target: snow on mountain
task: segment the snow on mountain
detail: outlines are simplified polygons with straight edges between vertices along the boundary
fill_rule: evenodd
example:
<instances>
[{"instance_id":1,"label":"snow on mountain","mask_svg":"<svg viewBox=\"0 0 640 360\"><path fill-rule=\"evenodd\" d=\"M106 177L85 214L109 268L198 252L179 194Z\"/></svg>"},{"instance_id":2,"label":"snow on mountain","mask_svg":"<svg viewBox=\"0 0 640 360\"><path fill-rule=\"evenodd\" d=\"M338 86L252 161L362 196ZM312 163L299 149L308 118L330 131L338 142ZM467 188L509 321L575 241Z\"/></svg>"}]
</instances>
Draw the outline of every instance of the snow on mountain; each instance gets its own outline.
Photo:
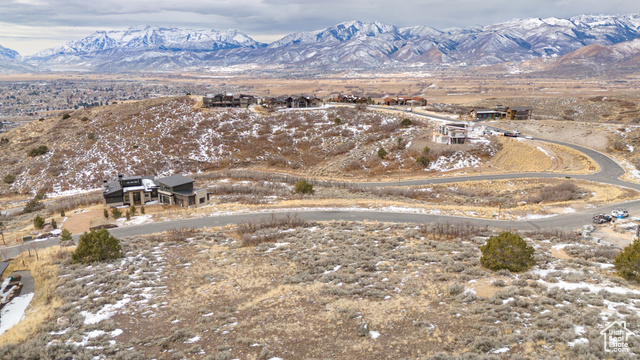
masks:
<instances>
[{"instance_id":1,"label":"snow on mountain","mask_svg":"<svg viewBox=\"0 0 640 360\"><path fill-rule=\"evenodd\" d=\"M11 60L20 60L21 58L20 54L16 51L8 48L6 48L0 45L0 59Z\"/></svg>"},{"instance_id":2,"label":"snow on mountain","mask_svg":"<svg viewBox=\"0 0 640 360\"><path fill-rule=\"evenodd\" d=\"M230 29L225 31L164 28L147 26L140 28L133 27L126 30L112 31L98 31L87 37L77 41L72 41L53 49L44 50L31 58L43 58L51 56L69 54L78 54L115 49L122 49L126 51L149 50L196 51L213 51L224 49L243 47L256 48L264 46L236 29Z\"/></svg>"},{"instance_id":3,"label":"snow on mountain","mask_svg":"<svg viewBox=\"0 0 640 360\"><path fill-rule=\"evenodd\" d=\"M165 71L245 64L280 65L295 67L315 67L327 69L396 67L419 64L454 66L492 65L510 62L515 63L540 58L554 59L593 44L609 46L640 38L640 14L624 15L581 15L569 19L549 18L518 19L488 26L439 30L427 26L399 27L378 22L349 21L316 31L293 33L268 45L259 43L237 30L218 31L212 30L184 30L172 28L145 27L116 31L99 31L83 39L71 42L28 58L27 62L43 69L78 69L100 71Z\"/></svg>"},{"instance_id":4,"label":"snow on mountain","mask_svg":"<svg viewBox=\"0 0 640 360\"><path fill-rule=\"evenodd\" d=\"M0 45L0 74L27 72L35 70L22 62L22 58L20 54L16 51L11 49L6 48Z\"/></svg>"}]
</instances>

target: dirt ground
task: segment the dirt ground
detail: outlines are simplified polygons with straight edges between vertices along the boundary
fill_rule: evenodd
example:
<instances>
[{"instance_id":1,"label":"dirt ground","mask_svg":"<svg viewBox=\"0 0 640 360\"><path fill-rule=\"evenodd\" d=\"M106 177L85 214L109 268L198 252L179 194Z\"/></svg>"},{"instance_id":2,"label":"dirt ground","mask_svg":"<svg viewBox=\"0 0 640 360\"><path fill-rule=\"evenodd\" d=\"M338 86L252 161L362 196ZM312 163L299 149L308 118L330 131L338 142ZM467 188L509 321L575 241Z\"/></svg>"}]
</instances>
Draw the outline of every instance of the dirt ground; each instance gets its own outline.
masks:
<instances>
[{"instance_id":1,"label":"dirt ground","mask_svg":"<svg viewBox=\"0 0 640 360\"><path fill-rule=\"evenodd\" d=\"M95 209L83 211L78 212L68 217L68 219L63 223L62 229L67 229L73 234L77 234L87 232L90 230L91 222L93 219L103 218L103 211L100 207L100 209Z\"/></svg>"},{"instance_id":2,"label":"dirt ground","mask_svg":"<svg viewBox=\"0 0 640 360\"><path fill-rule=\"evenodd\" d=\"M606 150L610 143L609 139L614 133L611 125L586 122L576 122L549 120L527 120L523 121L507 121L491 122L487 124L492 124L513 130L517 130L526 135L531 135L535 137L542 137L554 140L578 144L602 151Z\"/></svg>"},{"instance_id":3,"label":"dirt ground","mask_svg":"<svg viewBox=\"0 0 640 360\"><path fill-rule=\"evenodd\" d=\"M619 248L623 248L631 244L635 233L625 230L621 232L621 228L615 229L610 224L605 226L600 226L592 233L592 237L597 237Z\"/></svg>"}]
</instances>

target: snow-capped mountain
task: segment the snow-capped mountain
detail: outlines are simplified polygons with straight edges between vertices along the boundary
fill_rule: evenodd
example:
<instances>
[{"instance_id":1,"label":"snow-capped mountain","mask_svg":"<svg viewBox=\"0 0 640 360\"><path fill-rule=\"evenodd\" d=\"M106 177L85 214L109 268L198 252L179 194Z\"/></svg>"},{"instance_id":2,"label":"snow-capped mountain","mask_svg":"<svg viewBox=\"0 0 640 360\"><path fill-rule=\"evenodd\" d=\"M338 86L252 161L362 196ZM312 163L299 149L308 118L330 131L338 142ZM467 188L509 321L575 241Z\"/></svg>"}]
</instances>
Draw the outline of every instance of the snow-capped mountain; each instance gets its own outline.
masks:
<instances>
[{"instance_id":1,"label":"snow-capped mountain","mask_svg":"<svg viewBox=\"0 0 640 360\"><path fill-rule=\"evenodd\" d=\"M29 72L35 70L27 65L21 62L22 58L18 52L14 50L4 47L0 45L0 74L14 73L19 72Z\"/></svg>"},{"instance_id":2,"label":"snow-capped mountain","mask_svg":"<svg viewBox=\"0 0 640 360\"><path fill-rule=\"evenodd\" d=\"M213 51L240 47L257 48L264 45L252 39L238 30L230 29L225 31L166 28L147 26L140 28L135 27L119 31L98 31L83 39L69 42L56 48L45 50L32 57L39 58L68 54L78 54L115 49L120 49L125 51L150 50L195 51Z\"/></svg>"},{"instance_id":3,"label":"snow-capped mountain","mask_svg":"<svg viewBox=\"0 0 640 360\"><path fill-rule=\"evenodd\" d=\"M152 27L135 28L119 31L100 31L80 40L70 42L27 58L27 62L41 69L79 69L95 71L123 71L192 70L210 67L243 64L276 65L291 68L313 68L331 70L357 67L364 68L419 66L475 66L514 63L540 58L554 59L593 44L609 46L640 38L640 14L603 16L583 15L568 19L549 18L520 19L482 27L458 28L439 30L427 26L399 27L378 22L350 21L320 30L290 34L268 45L259 43L237 30L218 31L212 30L187 30Z\"/></svg>"}]
</instances>

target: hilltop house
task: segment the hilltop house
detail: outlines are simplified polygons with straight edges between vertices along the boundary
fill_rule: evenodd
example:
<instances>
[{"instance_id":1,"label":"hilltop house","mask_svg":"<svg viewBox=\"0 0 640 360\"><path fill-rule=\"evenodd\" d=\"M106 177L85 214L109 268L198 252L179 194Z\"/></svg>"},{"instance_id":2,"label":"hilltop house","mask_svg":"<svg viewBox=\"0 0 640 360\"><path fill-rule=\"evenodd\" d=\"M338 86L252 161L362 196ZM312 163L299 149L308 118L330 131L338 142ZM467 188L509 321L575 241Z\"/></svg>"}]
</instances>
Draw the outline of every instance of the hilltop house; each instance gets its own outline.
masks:
<instances>
[{"instance_id":1,"label":"hilltop house","mask_svg":"<svg viewBox=\"0 0 640 360\"><path fill-rule=\"evenodd\" d=\"M303 108L313 107L317 107L322 106L323 100L314 96L303 96L305 95L293 97L291 96L284 96L272 98L268 98L264 99L264 104L269 107Z\"/></svg>"},{"instance_id":2,"label":"hilltop house","mask_svg":"<svg viewBox=\"0 0 640 360\"><path fill-rule=\"evenodd\" d=\"M473 118L478 120L495 119L520 120L531 119L532 115L532 108L514 108L504 107L499 104L496 108L492 109L475 109L471 110L470 115Z\"/></svg>"},{"instance_id":3,"label":"hilltop house","mask_svg":"<svg viewBox=\"0 0 640 360\"><path fill-rule=\"evenodd\" d=\"M369 102L371 100L367 98L354 95L343 95L341 94L336 97L332 99L331 100L331 101L341 103L361 104L365 104Z\"/></svg>"},{"instance_id":4,"label":"hilltop house","mask_svg":"<svg viewBox=\"0 0 640 360\"><path fill-rule=\"evenodd\" d=\"M186 207L193 206L197 207L206 203L207 199L207 194L205 190L194 190L193 186L194 180L181 175L174 175L155 180L150 176L138 176L124 177L120 174L117 180L109 182L105 180L102 188L105 206L120 206L141 205L153 201L158 201L164 204Z\"/></svg>"},{"instance_id":5,"label":"hilltop house","mask_svg":"<svg viewBox=\"0 0 640 360\"><path fill-rule=\"evenodd\" d=\"M384 104L388 106L393 106L397 105L402 106L427 106L427 100L421 97L397 97L395 98L387 97L383 99Z\"/></svg>"},{"instance_id":6,"label":"hilltop house","mask_svg":"<svg viewBox=\"0 0 640 360\"><path fill-rule=\"evenodd\" d=\"M439 125L438 130L433 132L433 141L437 143L444 144L462 144L465 142L468 133L466 124L462 123L448 123Z\"/></svg>"},{"instance_id":7,"label":"hilltop house","mask_svg":"<svg viewBox=\"0 0 640 360\"><path fill-rule=\"evenodd\" d=\"M215 95L209 94L203 97L203 107L234 107L247 108L249 105L257 103L257 98L251 95L237 94L217 94Z\"/></svg>"}]
</instances>

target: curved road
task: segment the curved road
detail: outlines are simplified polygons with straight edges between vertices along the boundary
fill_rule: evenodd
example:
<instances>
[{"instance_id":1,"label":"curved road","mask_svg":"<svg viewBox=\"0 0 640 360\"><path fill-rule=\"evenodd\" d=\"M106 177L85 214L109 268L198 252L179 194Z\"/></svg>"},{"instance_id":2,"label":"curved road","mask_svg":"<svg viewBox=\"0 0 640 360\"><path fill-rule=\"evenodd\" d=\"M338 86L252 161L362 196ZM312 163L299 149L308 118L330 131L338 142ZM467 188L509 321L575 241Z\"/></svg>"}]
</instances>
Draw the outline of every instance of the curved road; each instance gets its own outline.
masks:
<instances>
[{"instance_id":1,"label":"curved road","mask_svg":"<svg viewBox=\"0 0 640 360\"><path fill-rule=\"evenodd\" d=\"M478 226L486 226L498 228L530 231L542 229L575 229L589 223L594 212L608 212L622 205L619 203L565 215L529 220L495 220L442 215L365 211L324 211L320 210L304 211L295 211L296 215L308 221L365 221L363 220L398 223L413 223L420 224L431 222L467 223ZM568 177L605 183L640 190L640 184L625 181L618 179L626 172L617 162L600 152L578 145L545 139L538 138L534 139L573 148L591 158L599 165L600 169L597 173L580 175L574 174L546 173L533 172L435 178L401 181L354 183L355 185L365 187L400 186L439 184L467 181L527 178L557 178ZM176 220L111 229L110 232L116 236L131 236L156 233L168 230L182 228L197 228L223 226L269 218L274 214L283 214L291 212L276 212L212 216L197 218ZM30 244L35 248L42 248L58 244L59 238L53 238ZM640 213L640 199L623 203L630 213ZM19 245L7 248L8 256L12 257L27 249ZM412 113L412 114L435 120L455 122L455 120L426 114ZM496 131L504 131L503 129L488 127Z\"/></svg>"}]
</instances>

